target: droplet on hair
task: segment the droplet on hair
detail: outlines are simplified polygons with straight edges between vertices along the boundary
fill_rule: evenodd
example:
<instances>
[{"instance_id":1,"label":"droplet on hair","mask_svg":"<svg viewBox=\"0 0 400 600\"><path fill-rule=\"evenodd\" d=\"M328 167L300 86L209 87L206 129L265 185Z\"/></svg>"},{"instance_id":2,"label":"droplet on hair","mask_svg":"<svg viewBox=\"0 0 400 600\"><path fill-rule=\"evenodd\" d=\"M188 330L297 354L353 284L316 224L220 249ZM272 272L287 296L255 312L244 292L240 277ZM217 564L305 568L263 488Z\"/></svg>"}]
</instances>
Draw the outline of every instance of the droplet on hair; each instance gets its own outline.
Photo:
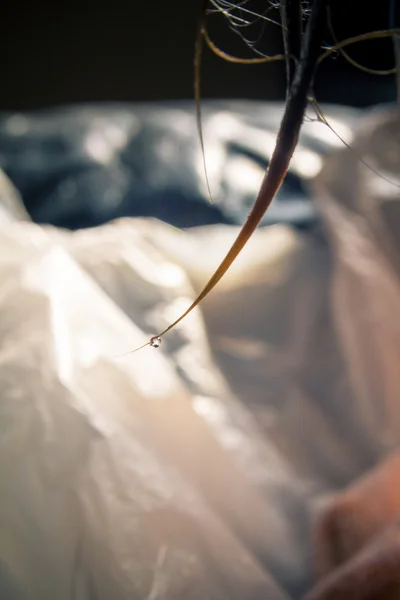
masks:
<instances>
[{"instance_id":1,"label":"droplet on hair","mask_svg":"<svg viewBox=\"0 0 400 600\"><path fill-rule=\"evenodd\" d=\"M150 346L154 348L158 348L160 346L161 342L161 338L156 336L155 336L150 339Z\"/></svg>"}]
</instances>

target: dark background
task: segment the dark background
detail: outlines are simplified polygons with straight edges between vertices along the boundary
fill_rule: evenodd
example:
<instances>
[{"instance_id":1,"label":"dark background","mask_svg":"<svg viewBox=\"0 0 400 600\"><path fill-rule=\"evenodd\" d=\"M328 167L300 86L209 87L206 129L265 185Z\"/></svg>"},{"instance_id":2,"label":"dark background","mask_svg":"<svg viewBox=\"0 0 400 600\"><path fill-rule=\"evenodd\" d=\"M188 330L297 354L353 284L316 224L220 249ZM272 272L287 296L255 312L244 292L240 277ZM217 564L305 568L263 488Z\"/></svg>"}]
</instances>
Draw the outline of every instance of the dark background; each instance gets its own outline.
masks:
<instances>
[{"instance_id":1,"label":"dark background","mask_svg":"<svg viewBox=\"0 0 400 600\"><path fill-rule=\"evenodd\" d=\"M193 97L193 50L195 34L202 3L198 0L117 0L105 4L85 2L18 2L14 0L3 0L0 10L0 110L28 109L70 103L101 101L148 101ZM206 50L202 80L203 96L218 98L249 98L275 100L284 98L285 80L282 65L243 66L226 63ZM348 64L340 57L327 61L320 70L316 84L317 98L321 101L336 102L363 106L395 99L395 77L381 77L364 74ZM332 0L333 18L337 39L389 26L389 1L374 3L373 7L364 1ZM388 39L360 44L349 49L352 57L373 68L389 68L393 66L392 42ZM250 56L249 51L221 20L215 18L210 26L213 38L222 48L242 56ZM267 48L274 52L279 48L279 31L272 27L266 29ZM268 0L259 0L265 6Z\"/></svg>"}]
</instances>

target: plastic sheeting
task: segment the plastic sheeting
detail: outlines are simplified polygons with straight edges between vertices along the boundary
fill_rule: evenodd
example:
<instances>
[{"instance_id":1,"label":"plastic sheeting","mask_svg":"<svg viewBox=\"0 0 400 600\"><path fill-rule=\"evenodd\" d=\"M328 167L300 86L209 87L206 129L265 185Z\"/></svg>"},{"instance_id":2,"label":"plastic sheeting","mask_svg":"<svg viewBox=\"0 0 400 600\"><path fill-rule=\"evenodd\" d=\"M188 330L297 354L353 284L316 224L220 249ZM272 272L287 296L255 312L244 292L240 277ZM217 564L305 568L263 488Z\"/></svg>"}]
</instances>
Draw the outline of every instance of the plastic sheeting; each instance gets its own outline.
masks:
<instances>
[{"instance_id":1,"label":"plastic sheeting","mask_svg":"<svg viewBox=\"0 0 400 600\"><path fill-rule=\"evenodd\" d=\"M4 172L0 170L0 224L4 224L18 220L30 220L30 219L25 209L20 195Z\"/></svg>"},{"instance_id":2,"label":"plastic sheeting","mask_svg":"<svg viewBox=\"0 0 400 600\"><path fill-rule=\"evenodd\" d=\"M100 227L73 232L21 222L0 226L0 426L0 596L12 600L60 599L221 600L297 599L313 581L311 530L319 501L375 463L399 438L399 411L397 407L399 335L396 309L399 304L397 221L399 190L400 122L398 109L379 110L365 118L350 150L340 150L330 158L313 186L323 226L307 234L282 225L258 231L229 273L204 304L165 338L159 351L148 347L137 353L121 356L170 323L188 304L236 235L236 228L219 226L180 231L154 220L125 219ZM359 154L391 184L359 162Z\"/></svg>"},{"instance_id":3,"label":"plastic sheeting","mask_svg":"<svg viewBox=\"0 0 400 600\"><path fill-rule=\"evenodd\" d=\"M177 227L187 227L211 224L242 224L258 191L264 171L272 153L283 112L283 105L244 101L209 101L202 101L202 116L208 174L214 203L210 205L204 173L204 166L196 123L194 102L173 102L138 105L112 104L64 107L23 114L0 114L0 164L22 195L27 208L34 221L74 229L98 225L123 216L156 217ZM341 144L340 140L321 123L306 122L288 175L281 190L266 215L263 224L282 222L308 226L315 221L315 214L306 191L306 183L320 171L323 156ZM336 106L327 106L325 110L334 129L346 142L351 142L351 129L360 111ZM315 118L315 113L310 109L310 118Z\"/></svg>"}]
</instances>

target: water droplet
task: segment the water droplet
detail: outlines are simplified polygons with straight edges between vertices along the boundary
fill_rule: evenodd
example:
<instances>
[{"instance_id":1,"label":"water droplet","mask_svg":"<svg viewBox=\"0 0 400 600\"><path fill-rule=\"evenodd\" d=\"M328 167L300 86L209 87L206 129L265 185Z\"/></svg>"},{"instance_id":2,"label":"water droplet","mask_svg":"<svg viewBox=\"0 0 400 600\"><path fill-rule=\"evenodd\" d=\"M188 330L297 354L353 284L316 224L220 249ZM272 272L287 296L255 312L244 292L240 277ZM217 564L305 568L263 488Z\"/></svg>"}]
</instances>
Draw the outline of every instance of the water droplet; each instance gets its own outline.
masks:
<instances>
[{"instance_id":1,"label":"water droplet","mask_svg":"<svg viewBox=\"0 0 400 600\"><path fill-rule=\"evenodd\" d=\"M158 348L160 346L161 342L161 338L156 336L155 336L150 339L150 346L154 348Z\"/></svg>"}]
</instances>

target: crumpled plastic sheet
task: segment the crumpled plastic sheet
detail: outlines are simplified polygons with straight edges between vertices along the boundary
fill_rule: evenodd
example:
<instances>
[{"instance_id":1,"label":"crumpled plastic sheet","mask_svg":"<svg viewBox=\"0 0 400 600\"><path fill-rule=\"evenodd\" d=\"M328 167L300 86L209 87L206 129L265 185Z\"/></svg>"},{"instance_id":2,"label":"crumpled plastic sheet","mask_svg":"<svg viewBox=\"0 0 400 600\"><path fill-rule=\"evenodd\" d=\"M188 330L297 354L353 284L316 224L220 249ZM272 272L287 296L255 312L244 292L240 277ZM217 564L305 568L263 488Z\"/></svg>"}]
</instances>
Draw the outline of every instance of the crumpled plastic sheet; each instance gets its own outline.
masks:
<instances>
[{"instance_id":1,"label":"crumpled plastic sheet","mask_svg":"<svg viewBox=\"0 0 400 600\"><path fill-rule=\"evenodd\" d=\"M193 102L188 101L137 105L112 104L63 107L28 113L0 114L0 165L21 193L33 221L74 229L98 225L123 216L156 217L177 227L187 227L211 224L242 224L258 190L267 164L272 153L283 112L283 104L243 101L205 101L201 104L207 168L213 203L209 199ZM306 227L315 222L315 213L306 188L308 183L321 169L323 156L343 144L324 124L307 121L304 125L299 144L284 184L265 217L263 225L284 222ZM328 106L323 108L338 135L351 142L351 130L359 114L358 110L337 106ZM310 110L309 119L315 118L315 112Z\"/></svg>"},{"instance_id":2,"label":"crumpled plastic sheet","mask_svg":"<svg viewBox=\"0 0 400 600\"><path fill-rule=\"evenodd\" d=\"M15 187L3 171L0 169L0 224L5 224L14 221L29 221L30 218L24 206L21 196Z\"/></svg>"},{"instance_id":3,"label":"crumpled plastic sheet","mask_svg":"<svg viewBox=\"0 0 400 600\"><path fill-rule=\"evenodd\" d=\"M181 231L153 219L124 219L98 227L73 232L26 222L11 222L0 226L0 491L0 596L12 600L80 599L198 600L284 600L300 598L313 581L311 531L318 505L325 497L363 472L399 441L398 391L400 339L397 312L399 304L397 220L399 195L400 110L384 107L364 117L350 149L341 149L329 158L312 186L322 226L306 233L282 224L259 230L234 266L201 307L163 339L161 347L121 356L167 326L189 303L238 233L235 227L213 226ZM359 160L360 155L377 173L366 168Z\"/></svg>"}]
</instances>

